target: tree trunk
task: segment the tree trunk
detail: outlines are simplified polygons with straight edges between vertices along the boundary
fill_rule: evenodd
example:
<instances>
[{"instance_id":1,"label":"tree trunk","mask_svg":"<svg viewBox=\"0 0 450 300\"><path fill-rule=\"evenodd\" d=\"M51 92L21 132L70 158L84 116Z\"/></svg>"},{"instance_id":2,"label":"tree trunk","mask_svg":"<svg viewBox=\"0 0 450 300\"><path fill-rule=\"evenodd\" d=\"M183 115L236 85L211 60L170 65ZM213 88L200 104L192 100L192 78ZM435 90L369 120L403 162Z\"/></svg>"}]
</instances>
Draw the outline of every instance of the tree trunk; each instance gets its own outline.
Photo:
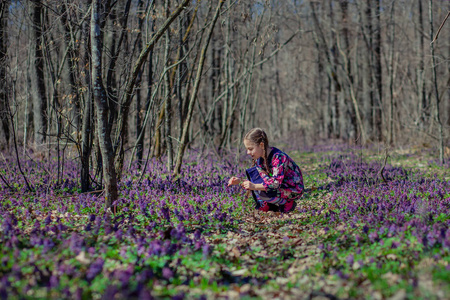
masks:
<instances>
[{"instance_id":1,"label":"tree trunk","mask_svg":"<svg viewBox=\"0 0 450 300\"><path fill-rule=\"evenodd\" d=\"M170 77L170 72L166 72L165 77L165 103L164 107L165 111L165 120L164 129L166 142L167 152L167 171L170 173L173 167L173 153L171 131L172 101L172 97ZM170 67L170 60L169 56L170 46L170 29L165 32L165 63L166 67ZM165 6L166 12L166 18L169 18L170 14L170 0L166 0Z\"/></svg>"},{"instance_id":2,"label":"tree trunk","mask_svg":"<svg viewBox=\"0 0 450 300\"><path fill-rule=\"evenodd\" d=\"M141 166L143 157L144 143L145 132L142 132L145 127L143 123L143 115L145 110L142 107L142 97L143 89L141 85L142 81L142 77L144 72L142 69L139 73L137 80L136 99L136 120L135 124L136 132L136 157L139 169ZM137 43L138 51L141 52L143 48L144 42L144 36L141 34L143 26L143 18L139 18L138 23L139 33L139 37ZM138 7L139 13L143 14L143 1L139 0ZM147 108L147 105L144 107Z\"/></svg>"},{"instance_id":3,"label":"tree trunk","mask_svg":"<svg viewBox=\"0 0 450 300\"><path fill-rule=\"evenodd\" d=\"M8 64L7 59L7 26L9 6L9 0L0 3L0 119L2 124L2 128L5 138L7 147L9 148L10 137L10 133L8 111L9 102L8 98L7 85L7 68Z\"/></svg>"},{"instance_id":4,"label":"tree trunk","mask_svg":"<svg viewBox=\"0 0 450 300\"><path fill-rule=\"evenodd\" d=\"M343 84L343 80L341 78L338 73L338 66L340 65L339 56L339 51L337 42L338 34L335 30L331 30L330 33L331 56L329 59L329 65L331 69L331 76L334 80L335 86L334 90L335 98L335 107L336 129L336 137L346 140L348 139L346 127L348 117ZM329 5L329 14L330 18L331 26L338 26L334 18L334 8L332 4L334 2L330 0ZM324 49L328 49L326 43L323 43L326 48Z\"/></svg>"},{"instance_id":5,"label":"tree trunk","mask_svg":"<svg viewBox=\"0 0 450 300\"><path fill-rule=\"evenodd\" d=\"M374 54L373 47L373 40L372 15L371 0L367 0L364 11L363 17L361 17L363 34L365 42L365 54L363 58L364 72L363 82L364 108L364 126L367 131L368 139L372 140L375 138L373 124L374 126L373 118L374 120L374 107L373 70L373 58Z\"/></svg>"},{"instance_id":6,"label":"tree trunk","mask_svg":"<svg viewBox=\"0 0 450 300\"><path fill-rule=\"evenodd\" d=\"M84 22L82 30L82 33L84 44L83 71L86 74L84 83L87 88L84 94L84 102L81 133L81 170L80 174L81 178L81 186L82 192L87 192L91 188L90 169L90 157L92 150L94 137L93 114L93 104L92 100L93 96L89 69L91 65L90 54L90 36L89 32L90 30L89 23ZM91 3L86 3L87 8Z\"/></svg>"},{"instance_id":7,"label":"tree trunk","mask_svg":"<svg viewBox=\"0 0 450 300\"><path fill-rule=\"evenodd\" d=\"M103 176L105 183L105 207L109 209L118 196L116 174L114 166L114 155L111 137L111 127L108 123L108 116L110 112L107 99L106 91L103 85L102 72L102 62L103 38L102 29L100 25L106 14L101 0L93 0L92 4L91 27L91 48L92 70L92 75L94 94L94 101L96 105L97 117L97 132L99 140L99 144L102 157L103 171Z\"/></svg>"},{"instance_id":8,"label":"tree trunk","mask_svg":"<svg viewBox=\"0 0 450 300\"><path fill-rule=\"evenodd\" d=\"M231 14L228 9L227 14L225 34L225 45L226 43L224 54L225 58L224 65L225 80L226 86L225 85L226 92L224 109L222 117L222 130L218 148L219 152L225 145L225 144L230 145L226 142L230 141L231 129L232 118L234 113L233 108L233 90L230 86L232 81L231 64L231 53L230 49L231 45Z\"/></svg>"},{"instance_id":9,"label":"tree trunk","mask_svg":"<svg viewBox=\"0 0 450 300\"><path fill-rule=\"evenodd\" d=\"M61 19L64 29L64 36L65 46L68 50L67 68L66 69L68 74L69 84L69 103L73 108L72 112L73 126L71 129L70 133L75 132L73 136L75 140L79 140L80 132L82 126L81 121L81 115L79 91L79 86L76 81L77 60L79 56L75 48L76 46L76 38L73 31L72 27L68 20L70 12L67 8L67 2L62 6Z\"/></svg>"},{"instance_id":10,"label":"tree trunk","mask_svg":"<svg viewBox=\"0 0 450 300\"><path fill-rule=\"evenodd\" d=\"M342 113L340 105L341 100L338 96L341 92L341 85L337 75L337 69L336 71L338 52L335 35L332 31L330 38L331 41L329 46L328 44L317 15L316 8L317 3L313 2L310 2L313 20L315 26L314 35L318 49L321 49L326 59L326 68L327 74L332 84L331 91L333 107L332 110L332 120L334 135L337 138L341 138L340 122ZM334 24L334 15L333 11L332 0L328 1L329 7L330 24Z\"/></svg>"},{"instance_id":11,"label":"tree trunk","mask_svg":"<svg viewBox=\"0 0 450 300\"><path fill-rule=\"evenodd\" d=\"M380 16L381 12L380 5L381 0L375 0L375 12L376 20L374 34L375 34L374 41L374 46L375 62L375 79L377 90L377 102L375 106L374 113L374 126L375 136L378 142L383 140L382 124L383 102L382 76L381 55L381 23Z\"/></svg>"},{"instance_id":12,"label":"tree trunk","mask_svg":"<svg viewBox=\"0 0 450 300\"><path fill-rule=\"evenodd\" d=\"M435 95L435 119L438 125L439 158L442 165L444 162L444 147L443 126L440 117L440 107L439 109L440 102L439 95L437 74L436 67L436 61L435 56L434 41L430 46L431 50L432 64L433 82ZM433 41L434 34L433 21L433 1L429 0L429 11L430 33L430 41Z\"/></svg>"},{"instance_id":13,"label":"tree trunk","mask_svg":"<svg viewBox=\"0 0 450 300\"><path fill-rule=\"evenodd\" d=\"M206 52L208 48L215 25L219 16L220 11L225 1L226 0L219 0L215 15L210 26L206 41L202 48L197 73L194 84L193 90L189 104L187 117L184 124L183 128L183 132L181 138L176 160L176 164L174 170L173 175L176 176L180 173L182 161L184 153L186 147L187 135L190 125L191 117L192 119L193 109L197 96L201 79L202 72L206 56Z\"/></svg>"},{"instance_id":14,"label":"tree trunk","mask_svg":"<svg viewBox=\"0 0 450 300\"><path fill-rule=\"evenodd\" d=\"M42 33L43 23L42 5L41 0L36 0L31 2L31 18L33 23L32 38L31 44L34 44L34 57L33 72L31 77L32 81L33 99L33 113L34 127L35 133L34 135L36 144L41 144L45 142L47 137L47 98L45 82L44 69L43 37L43 31Z\"/></svg>"},{"instance_id":15,"label":"tree trunk","mask_svg":"<svg viewBox=\"0 0 450 300\"><path fill-rule=\"evenodd\" d=\"M395 1L392 1L391 5L392 5L391 9L390 20L391 31L390 38L389 65L388 70L389 68L389 97L390 95L389 104L389 118L388 139L388 145L393 145L394 141L394 132L393 134L394 128L394 57L395 35L395 25L393 16L394 16Z\"/></svg>"},{"instance_id":16,"label":"tree trunk","mask_svg":"<svg viewBox=\"0 0 450 300\"><path fill-rule=\"evenodd\" d=\"M350 51L349 35L348 24L348 0L340 0L341 16L341 20L342 28L341 26L342 40L341 51L342 51L344 62L344 66L343 71L345 72L344 76L348 78L348 87L345 89L343 89L343 108L347 113L348 117L345 120L345 136L354 140L356 140L358 135L358 127L357 123L361 119L356 116L360 113L357 110L358 105L356 104L352 106L346 99L352 98L355 103L357 97L354 97L354 91L353 87L354 81L352 72L351 67L351 61L349 57ZM365 136L365 133L359 131L360 136ZM361 123L359 129L362 130L362 125Z\"/></svg>"},{"instance_id":17,"label":"tree trunk","mask_svg":"<svg viewBox=\"0 0 450 300\"><path fill-rule=\"evenodd\" d=\"M417 54L419 61L419 63L416 71L417 75L417 85L418 107L419 127L423 130L427 116L427 109L428 105L427 101L425 84L424 73L424 59L425 55L424 48L424 36L425 32L424 30L423 11L422 0L418 0L418 9L417 16L418 30L415 31L417 36Z\"/></svg>"}]
</instances>

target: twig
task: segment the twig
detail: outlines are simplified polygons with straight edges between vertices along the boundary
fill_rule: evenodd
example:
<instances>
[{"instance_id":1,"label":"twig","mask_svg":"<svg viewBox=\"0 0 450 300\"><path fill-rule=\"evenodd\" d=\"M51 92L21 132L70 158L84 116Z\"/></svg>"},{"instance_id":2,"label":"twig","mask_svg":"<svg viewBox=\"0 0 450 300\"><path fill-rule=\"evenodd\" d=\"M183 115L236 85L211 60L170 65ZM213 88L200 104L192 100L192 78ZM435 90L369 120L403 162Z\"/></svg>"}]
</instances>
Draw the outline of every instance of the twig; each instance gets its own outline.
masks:
<instances>
[{"instance_id":1,"label":"twig","mask_svg":"<svg viewBox=\"0 0 450 300\"><path fill-rule=\"evenodd\" d=\"M434 43L437 39L440 32L447 19L448 19L450 15L450 11L449 11L446 16L439 28L434 39L433 40L430 44L430 45Z\"/></svg>"},{"instance_id":2,"label":"twig","mask_svg":"<svg viewBox=\"0 0 450 300\"><path fill-rule=\"evenodd\" d=\"M12 126L13 135L14 147L16 155L17 161L18 166L19 170L23 177L28 190L28 191L32 192L33 190L30 185L25 174L22 169L18 152L17 142L16 137L16 133L13 120L13 115L11 111L11 108L8 101L7 105L8 113L8 114L10 118Z\"/></svg>"},{"instance_id":3,"label":"twig","mask_svg":"<svg viewBox=\"0 0 450 300\"><path fill-rule=\"evenodd\" d=\"M385 153L384 162L382 167L378 173L377 177L381 175L381 177L384 183L387 183L387 181L384 176L383 173L384 170L387 162L387 160L389 156L387 149L387 146L385 149Z\"/></svg>"},{"instance_id":4,"label":"twig","mask_svg":"<svg viewBox=\"0 0 450 300\"><path fill-rule=\"evenodd\" d=\"M2 175L0 172L0 178L12 192L13 191L15 190L13 189Z\"/></svg>"}]
</instances>

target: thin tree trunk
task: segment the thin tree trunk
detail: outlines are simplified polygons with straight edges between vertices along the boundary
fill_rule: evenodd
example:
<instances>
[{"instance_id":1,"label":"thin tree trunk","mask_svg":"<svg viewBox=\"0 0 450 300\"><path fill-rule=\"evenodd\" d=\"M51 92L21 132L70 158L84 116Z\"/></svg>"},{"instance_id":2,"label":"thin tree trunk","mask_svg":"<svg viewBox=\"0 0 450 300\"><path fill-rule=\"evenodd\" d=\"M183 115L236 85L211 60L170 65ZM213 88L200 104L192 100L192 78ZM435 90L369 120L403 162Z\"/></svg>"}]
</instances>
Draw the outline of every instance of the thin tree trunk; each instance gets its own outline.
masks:
<instances>
[{"instance_id":1,"label":"thin tree trunk","mask_svg":"<svg viewBox=\"0 0 450 300\"><path fill-rule=\"evenodd\" d=\"M173 167L173 153L171 133L171 109L172 111L171 96L172 95L171 90L170 73L166 71L165 80L165 103L164 107L165 113L165 120L164 129L166 142L167 152L167 169L170 174ZM167 68L170 64L169 58L170 44L170 30L165 31L165 64ZM165 6L166 10L166 18L169 18L170 4L170 0L166 0Z\"/></svg>"},{"instance_id":2,"label":"thin tree trunk","mask_svg":"<svg viewBox=\"0 0 450 300\"><path fill-rule=\"evenodd\" d=\"M332 90L333 100L333 123L334 135L337 139L341 137L340 131L340 121L342 112L339 105L340 99L338 95L341 91L341 86L339 80L337 76L337 71L336 69L338 52L336 44L335 37L333 30L331 34L331 41L330 46L328 45L323 31L317 15L316 8L317 3L310 2L313 20L315 27L315 35L316 43L323 52L327 62L326 68L327 74L330 80L333 84ZM330 20L331 24L334 24L334 17L332 4L332 0L328 1L329 7L329 12ZM331 48L331 51L327 50Z\"/></svg>"},{"instance_id":3,"label":"thin tree trunk","mask_svg":"<svg viewBox=\"0 0 450 300\"><path fill-rule=\"evenodd\" d=\"M174 170L173 175L176 176L180 173L182 161L184 153L186 147L187 135L189 129L194 107L198 92L203 68L206 56L206 52L208 48L215 25L219 16L220 11L225 1L223 0L219 0L219 1L214 17L210 26L206 41L202 49L194 85L193 90L189 104L187 117L183 127L183 132L181 138L176 160L176 164Z\"/></svg>"},{"instance_id":4,"label":"thin tree trunk","mask_svg":"<svg viewBox=\"0 0 450 300\"><path fill-rule=\"evenodd\" d=\"M144 144L145 132L142 132L145 127L143 123L143 114L147 109L147 104L143 110L142 105L142 98L143 88L141 87L143 72L145 71L141 70L137 79L136 100L136 149L136 157L139 169L141 167L143 156ZM143 48L144 42L144 35L141 34L143 27L143 18L139 18L138 22L139 34L137 43L138 51L141 52ZM143 0L139 0L138 7L139 13L142 13L143 9ZM147 6L146 12L151 7Z\"/></svg>"},{"instance_id":5,"label":"thin tree trunk","mask_svg":"<svg viewBox=\"0 0 450 300\"><path fill-rule=\"evenodd\" d=\"M76 76L77 65L76 63L79 56L75 49L76 39L71 25L68 20L70 11L67 8L67 2L62 7L61 19L64 29L64 39L66 48L68 48L68 53L67 68L69 83L69 95L70 102L73 106L72 114L73 122L73 132L75 132L74 138L78 141L79 134L82 126L81 121L81 115L79 91L79 87L77 83Z\"/></svg>"},{"instance_id":6,"label":"thin tree trunk","mask_svg":"<svg viewBox=\"0 0 450 300\"><path fill-rule=\"evenodd\" d=\"M82 192L87 192L91 188L90 171L90 158L92 150L94 137L93 112L93 104L92 100L93 96L92 90L91 79L89 69L91 65L90 54L90 32L89 23L84 22L82 26L82 34L84 42L84 53L83 62L85 77L85 85L87 88L84 94L84 103L82 123L81 134L81 170L80 174L81 180L81 186ZM89 7L90 3L85 3L85 7Z\"/></svg>"},{"instance_id":7,"label":"thin tree trunk","mask_svg":"<svg viewBox=\"0 0 450 300\"><path fill-rule=\"evenodd\" d=\"M9 104L7 89L7 64L8 66L7 57L7 31L9 4L9 0L0 3L0 119L2 124L2 128L6 141L6 145L9 149L10 135L10 130L9 125L7 108Z\"/></svg>"},{"instance_id":8,"label":"thin tree trunk","mask_svg":"<svg viewBox=\"0 0 450 300\"><path fill-rule=\"evenodd\" d=\"M383 101L382 77L381 54L381 22L380 13L381 15L380 4L381 0L375 0L375 12L376 20L374 33L375 35L374 41L375 65L375 79L378 94L377 101L374 111L374 124L375 136L378 141L383 141L382 123Z\"/></svg>"},{"instance_id":9,"label":"thin tree trunk","mask_svg":"<svg viewBox=\"0 0 450 300\"><path fill-rule=\"evenodd\" d=\"M336 137L344 140L348 139L346 128L347 118L347 110L344 91L343 88L343 80L338 75L338 66L340 65L339 58L339 53L337 41L339 37L335 30L331 30L330 33L331 57L329 57L329 69L331 69L331 76L334 80L335 85L334 89L335 99L334 98L335 107ZM330 18L331 26L338 26L334 18L334 12L333 1L331 0L329 2L329 14ZM326 43L323 43L326 48L324 49L328 49Z\"/></svg>"},{"instance_id":10,"label":"thin tree trunk","mask_svg":"<svg viewBox=\"0 0 450 300\"><path fill-rule=\"evenodd\" d=\"M82 129L81 152L81 165L82 163L81 172L81 186L82 192L87 192L90 187L90 176L89 159L92 147L92 132L91 125L92 127L91 117L92 113L91 108L92 106L91 97L87 97L85 100Z\"/></svg>"},{"instance_id":11,"label":"thin tree trunk","mask_svg":"<svg viewBox=\"0 0 450 300\"><path fill-rule=\"evenodd\" d=\"M392 5L391 9L390 20L391 32L390 36L389 67L389 94L390 98L389 105L389 117L388 140L388 145L393 145L394 141L394 137L393 133L394 129L394 65L393 67L394 62L394 58L395 36L395 25L393 16L394 16L395 1L392 1L391 5Z\"/></svg>"},{"instance_id":12,"label":"thin tree trunk","mask_svg":"<svg viewBox=\"0 0 450 300\"><path fill-rule=\"evenodd\" d=\"M111 137L111 127L108 123L108 118L109 110L106 91L103 85L102 72L102 64L103 36L100 24L106 13L101 3L101 0L93 0L92 5L91 28L91 48L92 70L92 75L94 94L94 100L96 105L97 115L97 131L99 140L99 144L102 157L103 171L103 177L105 181L105 207L109 209L118 196L116 174L114 166L114 155Z\"/></svg>"},{"instance_id":13,"label":"thin tree trunk","mask_svg":"<svg viewBox=\"0 0 450 300\"><path fill-rule=\"evenodd\" d=\"M424 128L424 124L427 116L427 109L428 105L426 96L426 92L424 76L424 58L425 54L424 47L424 30L423 11L422 0L418 0L418 10L417 14L418 30L415 31L417 36L417 55L419 60L419 64L417 70L417 83L418 91L417 89L418 101L418 106L419 126L422 130Z\"/></svg>"},{"instance_id":14,"label":"thin tree trunk","mask_svg":"<svg viewBox=\"0 0 450 300\"><path fill-rule=\"evenodd\" d=\"M431 48L432 63L433 81L435 96L435 119L438 125L438 129L439 151L439 158L442 165L444 162L444 146L443 127L442 123L440 119L440 111L439 107L440 103L438 85L437 78L436 63L435 54L434 43L432 42L430 46ZM429 0L429 11L430 33L430 41L434 41L433 40L434 35L433 18L433 1Z\"/></svg>"},{"instance_id":15,"label":"thin tree trunk","mask_svg":"<svg viewBox=\"0 0 450 300\"><path fill-rule=\"evenodd\" d=\"M47 98L45 82L44 69L43 39L42 26L43 22L42 5L41 0L32 1L31 8L33 27L33 33L31 42L34 46L34 63L33 65L34 71L31 77L32 78L33 96L33 103L34 115L33 113L35 136L35 141L37 144L41 144L45 142L47 138Z\"/></svg>"},{"instance_id":16,"label":"thin tree trunk","mask_svg":"<svg viewBox=\"0 0 450 300\"><path fill-rule=\"evenodd\" d=\"M374 139L373 124L374 97L373 88L373 74L372 70L373 58L373 43L372 38L373 34L372 23L372 17L371 0L367 0L364 6L364 13L360 13L360 8L356 2L359 13L362 33L363 33L365 47L363 47L365 50L362 58L363 62L363 102L363 111L364 109L363 118L364 126L366 130L367 138L371 140Z\"/></svg>"},{"instance_id":17,"label":"thin tree trunk","mask_svg":"<svg viewBox=\"0 0 450 300\"><path fill-rule=\"evenodd\" d=\"M224 51L225 58L224 67L226 87L226 96L224 101L225 105L222 118L222 130L218 148L219 148L219 152L223 148L226 142L230 140L228 137L231 136L232 132L230 124L232 123L232 119L234 114L233 105L233 91L230 85L232 81L231 64L231 53L230 49L231 45L231 14L229 10L227 12L226 30L225 39L225 53Z\"/></svg>"},{"instance_id":18,"label":"thin tree trunk","mask_svg":"<svg viewBox=\"0 0 450 300\"><path fill-rule=\"evenodd\" d=\"M342 37L341 52L344 56L344 71L349 83L349 89L347 89L343 89L343 107L347 112L350 118L345 118L345 123L343 123L345 130L345 135L352 139L356 140L358 135L358 128L360 131L363 127L363 125L357 123L361 123L361 119L359 115L359 111L355 110L358 106L356 98L353 87L354 86L354 82L351 65L351 60L349 59L350 49L349 35L348 24L348 0L340 0L341 16L341 29ZM350 96L354 103L353 107L347 100ZM360 132L361 136L365 136L365 132ZM363 139L363 143L365 143L365 139Z\"/></svg>"}]
</instances>

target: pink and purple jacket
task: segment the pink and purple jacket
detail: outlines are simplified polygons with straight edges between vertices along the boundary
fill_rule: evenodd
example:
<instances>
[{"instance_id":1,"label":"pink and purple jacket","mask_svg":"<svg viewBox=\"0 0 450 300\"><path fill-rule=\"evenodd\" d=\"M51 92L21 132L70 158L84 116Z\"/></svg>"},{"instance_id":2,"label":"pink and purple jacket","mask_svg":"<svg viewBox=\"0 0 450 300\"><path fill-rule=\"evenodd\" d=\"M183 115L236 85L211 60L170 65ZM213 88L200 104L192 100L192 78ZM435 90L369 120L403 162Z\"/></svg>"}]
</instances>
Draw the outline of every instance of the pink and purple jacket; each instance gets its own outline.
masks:
<instances>
[{"instance_id":1,"label":"pink and purple jacket","mask_svg":"<svg viewBox=\"0 0 450 300\"><path fill-rule=\"evenodd\" d=\"M258 159L255 165L263 181L263 185L267 191L268 189L273 190L279 190L278 194L280 198L298 198L302 195L304 187L302 173L299 167L287 154L272 146L272 158L269 162L272 170L272 174L267 175L262 158Z\"/></svg>"}]
</instances>

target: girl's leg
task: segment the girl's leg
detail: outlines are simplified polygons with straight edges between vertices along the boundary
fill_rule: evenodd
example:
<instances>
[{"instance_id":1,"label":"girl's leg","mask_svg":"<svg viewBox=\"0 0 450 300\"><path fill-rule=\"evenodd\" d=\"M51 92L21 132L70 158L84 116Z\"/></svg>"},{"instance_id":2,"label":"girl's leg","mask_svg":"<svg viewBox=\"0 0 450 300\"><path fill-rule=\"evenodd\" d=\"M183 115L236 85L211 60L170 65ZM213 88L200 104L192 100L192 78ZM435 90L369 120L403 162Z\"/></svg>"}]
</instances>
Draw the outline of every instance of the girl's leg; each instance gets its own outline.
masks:
<instances>
[{"instance_id":1,"label":"girl's leg","mask_svg":"<svg viewBox=\"0 0 450 300\"><path fill-rule=\"evenodd\" d=\"M296 207L296 200L300 199L302 195L303 194L296 194L292 193L294 194L290 194L288 198L286 199L285 204L280 207L280 211L287 213L294 211Z\"/></svg>"},{"instance_id":2,"label":"girl's leg","mask_svg":"<svg viewBox=\"0 0 450 300\"><path fill-rule=\"evenodd\" d=\"M258 193L257 195L259 203L259 207L257 206L256 208L262 211L273 211L278 212L280 211L280 207L278 204L283 201L283 199L278 197L269 197L262 195Z\"/></svg>"}]
</instances>

